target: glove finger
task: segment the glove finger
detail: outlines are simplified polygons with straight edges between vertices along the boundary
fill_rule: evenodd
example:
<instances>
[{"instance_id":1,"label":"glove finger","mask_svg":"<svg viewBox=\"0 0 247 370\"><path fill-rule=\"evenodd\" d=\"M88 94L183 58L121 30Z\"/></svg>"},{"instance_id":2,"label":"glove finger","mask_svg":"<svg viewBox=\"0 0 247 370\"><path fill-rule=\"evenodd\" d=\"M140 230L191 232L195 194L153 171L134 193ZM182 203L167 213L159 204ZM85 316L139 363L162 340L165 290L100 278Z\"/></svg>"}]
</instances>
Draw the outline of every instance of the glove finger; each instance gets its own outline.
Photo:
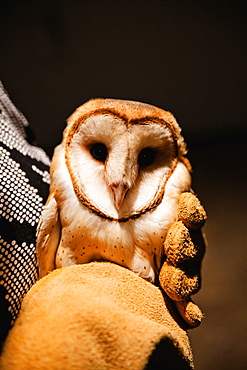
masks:
<instances>
[{"instance_id":1,"label":"glove finger","mask_svg":"<svg viewBox=\"0 0 247 370\"><path fill-rule=\"evenodd\" d=\"M199 200L195 195L190 192L184 192L181 196L179 201L178 208L178 220L182 221L189 229L194 229L201 228L204 224L206 220L207 216L205 211Z\"/></svg>"},{"instance_id":2,"label":"glove finger","mask_svg":"<svg viewBox=\"0 0 247 370\"><path fill-rule=\"evenodd\" d=\"M168 231L164 244L164 251L167 257L172 264L177 265L183 262L192 260L196 255L198 251L197 246L193 242L190 235L188 228L184 225L182 221L179 221L172 224Z\"/></svg>"},{"instance_id":3,"label":"glove finger","mask_svg":"<svg viewBox=\"0 0 247 370\"><path fill-rule=\"evenodd\" d=\"M186 271L179 268L169 263L169 261L165 261L162 267L160 272L159 277L160 284L162 288L172 300L178 301L182 301L198 291L200 288L201 279L200 278L200 274L198 274L198 269L191 268L187 268Z\"/></svg>"},{"instance_id":4,"label":"glove finger","mask_svg":"<svg viewBox=\"0 0 247 370\"><path fill-rule=\"evenodd\" d=\"M176 301L175 304L180 315L184 321L185 321L189 328L194 328L200 325L204 316L202 312L198 306L191 300L189 299L190 300Z\"/></svg>"},{"instance_id":5,"label":"glove finger","mask_svg":"<svg viewBox=\"0 0 247 370\"><path fill-rule=\"evenodd\" d=\"M206 249L205 244L205 238L200 229L189 230L181 221L177 221L169 228L164 244L164 252L167 258L172 265L179 266L185 263L193 265L195 269L197 265L198 269L200 269L201 262L203 258Z\"/></svg>"}]
</instances>

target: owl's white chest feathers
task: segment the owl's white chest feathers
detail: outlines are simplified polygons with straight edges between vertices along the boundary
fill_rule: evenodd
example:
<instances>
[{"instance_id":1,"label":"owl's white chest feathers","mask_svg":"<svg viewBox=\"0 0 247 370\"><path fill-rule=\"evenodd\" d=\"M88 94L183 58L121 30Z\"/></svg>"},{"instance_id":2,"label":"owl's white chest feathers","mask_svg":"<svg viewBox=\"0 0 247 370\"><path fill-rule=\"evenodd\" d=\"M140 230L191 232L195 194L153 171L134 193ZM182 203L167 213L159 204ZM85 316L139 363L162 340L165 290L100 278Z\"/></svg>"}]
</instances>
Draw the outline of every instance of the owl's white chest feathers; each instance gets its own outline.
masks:
<instances>
[{"instance_id":1,"label":"owl's white chest feathers","mask_svg":"<svg viewBox=\"0 0 247 370\"><path fill-rule=\"evenodd\" d=\"M179 161L172 175L168 180L165 187L165 192L162 201L156 208L141 215L140 217L121 222L101 217L84 205L76 195L66 166L62 154L59 160L59 170L53 174L52 181L52 185L54 189L59 189L59 199L58 203L61 226L61 236L55 260L55 264L57 268L74 264L81 264L96 260L105 260L114 262L130 269L140 276L154 282L156 273L159 271L163 250L163 244L169 225L177 219L177 207L179 198L182 192L189 190L191 181L189 172L182 162ZM104 202L106 194L102 185L101 196L101 200L98 198L103 208L107 206L107 200ZM132 209L131 203L132 199L130 194L126 201L125 213L127 208ZM150 186L150 181L145 190L145 186L141 187L141 193L149 192ZM140 193L139 202L143 201ZM83 174L87 177L91 174ZM62 148L58 149L62 152ZM111 204L109 208L111 211Z\"/></svg>"}]
</instances>

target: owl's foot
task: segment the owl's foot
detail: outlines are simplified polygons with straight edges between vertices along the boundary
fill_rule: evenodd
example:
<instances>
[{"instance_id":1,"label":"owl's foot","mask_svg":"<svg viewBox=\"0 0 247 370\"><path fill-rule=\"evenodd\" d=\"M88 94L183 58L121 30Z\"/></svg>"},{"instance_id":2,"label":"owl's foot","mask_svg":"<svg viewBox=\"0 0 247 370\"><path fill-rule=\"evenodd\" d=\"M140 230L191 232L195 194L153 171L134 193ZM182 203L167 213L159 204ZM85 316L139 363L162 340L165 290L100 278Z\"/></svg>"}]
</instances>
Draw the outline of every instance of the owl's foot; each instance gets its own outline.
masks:
<instances>
[{"instance_id":1,"label":"owl's foot","mask_svg":"<svg viewBox=\"0 0 247 370\"><path fill-rule=\"evenodd\" d=\"M155 280L155 274L154 270L150 264L150 261L142 255L146 252L142 251L142 253L137 252L134 256L132 262L130 269L136 274L141 277L148 281L153 283Z\"/></svg>"}]
</instances>

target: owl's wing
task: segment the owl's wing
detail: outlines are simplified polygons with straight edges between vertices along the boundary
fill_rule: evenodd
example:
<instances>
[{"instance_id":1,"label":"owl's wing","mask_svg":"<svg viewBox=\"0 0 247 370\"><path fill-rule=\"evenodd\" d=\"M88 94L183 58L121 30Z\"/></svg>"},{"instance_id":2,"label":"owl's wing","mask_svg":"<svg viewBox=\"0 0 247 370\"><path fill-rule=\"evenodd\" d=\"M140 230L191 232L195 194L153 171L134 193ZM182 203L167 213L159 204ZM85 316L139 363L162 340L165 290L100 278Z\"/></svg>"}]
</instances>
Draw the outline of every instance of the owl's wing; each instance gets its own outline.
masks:
<instances>
[{"instance_id":1,"label":"owl's wing","mask_svg":"<svg viewBox=\"0 0 247 370\"><path fill-rule=\"evenodd\" d=\"M55 262L56 252L59 244L61 232L61 226L57 202L55 198L53 193L51 193L42 212L38 225L37 230L37 237L36 244L38 260L39 274L40 278L47 274L55 268Z\"/></svg>"}]
</instances>

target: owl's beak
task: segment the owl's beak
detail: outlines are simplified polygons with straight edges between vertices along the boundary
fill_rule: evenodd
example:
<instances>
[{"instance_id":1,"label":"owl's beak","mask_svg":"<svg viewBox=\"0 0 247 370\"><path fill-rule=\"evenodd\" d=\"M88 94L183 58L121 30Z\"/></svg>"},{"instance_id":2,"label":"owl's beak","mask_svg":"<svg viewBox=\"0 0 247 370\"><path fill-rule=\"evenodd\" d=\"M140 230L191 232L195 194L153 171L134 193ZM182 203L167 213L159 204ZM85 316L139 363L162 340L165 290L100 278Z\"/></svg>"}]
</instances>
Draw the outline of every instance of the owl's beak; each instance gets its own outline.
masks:
<instances>
[{"instance_id":1,"label":"owl's beak","mask_svg":"<svg viewBox=\"0 0 247 370\"><path fill-rule=\"evenodd\" d=\"M119 210L121 207L127 192L129 189L129 188L126 184L122 183L112 183L114 184L110 185L110 188L113 194L114 199L114 203L117 210Z\"/></svg>"}]
</instances>

